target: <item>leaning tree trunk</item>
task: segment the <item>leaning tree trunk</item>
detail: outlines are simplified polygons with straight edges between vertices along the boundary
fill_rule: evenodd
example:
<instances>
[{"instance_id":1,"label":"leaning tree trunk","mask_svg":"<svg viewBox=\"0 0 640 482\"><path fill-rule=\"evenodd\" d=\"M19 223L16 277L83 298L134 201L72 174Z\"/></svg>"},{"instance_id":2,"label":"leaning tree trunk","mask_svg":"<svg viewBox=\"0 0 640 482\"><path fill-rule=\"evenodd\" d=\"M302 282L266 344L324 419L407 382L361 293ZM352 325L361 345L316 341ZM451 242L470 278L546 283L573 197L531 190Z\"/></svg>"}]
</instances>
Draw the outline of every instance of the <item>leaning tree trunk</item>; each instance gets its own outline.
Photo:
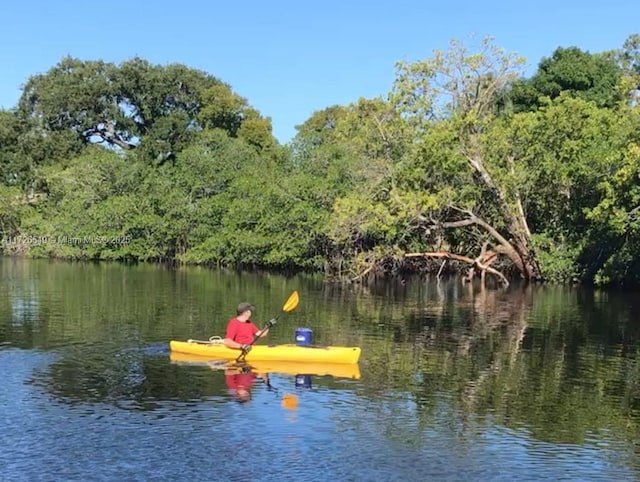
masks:
<instances>
[{"instance_id":1,"label":"leaning tree trunk","mask_svg":"<svg viewBox=\"0 0 640 482\"><path fill-rule=\"evenodd\" d=\"M514 235L514 230L518 227L516 223L521 222L518 217L514 217L508 225L509 239L486 221L471 211L451 206L453 210L458 211L462 216L461 220L442 222L436 222L432 227L436 229L452 229L464 227L475 226L491 237L492 241L484 241L480 254L475 259L465 256L441 250L425 252L404 253L405 258L423 257L428 258L440 258L444 261L453 260L470 264L467 280L471 281L478 273L484 282L486 273L490 273L498 277L501 283L508 287L509 283L505 276L490 265L501 255L506 256L526 280L540 279L540 272L531 247L530 234L527 229L526 233L523 237L520 232ZM526 220L524 225L526 229Z\"/></svg>"},{"instance_id":2,"label":"leaning tree trunk","mask_svg":"<svg viewBox=\"0 0 640 482\"><path fill-rule=\"evenodd\" d=\"M525 280L541 280L541 270L532 247L532 239L520 197L517 193L511 200L508 195L507 189L496 182L485 167L482 156L478 154L479 149L475 148L473 154L467 156L469 163L487 187L496 194L499 201L501 210L505 218L507 229L507 237L499 235L498 242L505 249L505 253L519 270ZM491 228L481 220L485 228ZM507 160L513 165L513 159ZM494 238L496 233L494 229Z\"/></svg>"}]
</instances>

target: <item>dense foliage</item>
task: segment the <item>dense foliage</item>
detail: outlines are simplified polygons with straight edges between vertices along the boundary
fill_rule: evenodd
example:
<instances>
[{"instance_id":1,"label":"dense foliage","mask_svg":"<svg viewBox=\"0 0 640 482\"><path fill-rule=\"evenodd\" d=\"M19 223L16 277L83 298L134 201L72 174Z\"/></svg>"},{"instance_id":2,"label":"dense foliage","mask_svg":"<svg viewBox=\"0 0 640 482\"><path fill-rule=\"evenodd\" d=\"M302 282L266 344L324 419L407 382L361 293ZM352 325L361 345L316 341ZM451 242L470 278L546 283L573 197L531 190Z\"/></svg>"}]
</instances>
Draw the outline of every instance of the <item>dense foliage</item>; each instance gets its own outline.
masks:
<instances>
[{"instance_id":1,"label":"dense foliage","mask_svg":"<svg viewBox=\"0 0 640 482\"><path fill-rule=\"evenodd\" d=\"M509 275L532 280L577 281L624 285L640 283L640 35L631 35L620 50L592 54L576 47L560 48L541 61L536 72L528 78L522 74L523 59L502 50L487 38L473 49L459 42L425 60L397 64L396 79L386 98L362 99L349 105L328 107L311 115L290 145L281 146L271 134L271 123L225 83L207 73L181 65L158 66L137 57L118 64L66 58L45 73L28 78L16 109L0 111L0 224L4 253L90 259L175 261L187 263L313 270L356 279L374 273L447 268L468 269L469 277L486 274L506 283Z\"/></svg>"}]
</instances>

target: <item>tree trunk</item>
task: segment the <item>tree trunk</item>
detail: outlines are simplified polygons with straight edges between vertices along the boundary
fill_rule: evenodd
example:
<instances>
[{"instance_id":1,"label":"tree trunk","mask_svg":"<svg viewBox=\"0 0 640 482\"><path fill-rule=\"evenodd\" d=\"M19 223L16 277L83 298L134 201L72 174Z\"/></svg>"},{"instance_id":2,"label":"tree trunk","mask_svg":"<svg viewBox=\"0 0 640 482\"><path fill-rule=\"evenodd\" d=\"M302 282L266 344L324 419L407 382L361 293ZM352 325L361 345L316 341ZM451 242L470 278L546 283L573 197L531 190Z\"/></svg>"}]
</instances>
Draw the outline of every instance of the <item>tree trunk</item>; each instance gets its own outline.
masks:
<instances>
[{"instance_id":1,"label":"tree trunk","mask_svg":"<svg viewBox=\"0 0 640 482\"><path fill-rule=\"evenodd\" d=\"M510 260L526 278L526 265L520 253L515 245L510 242L494 228L485 221L477 216L471 211L454 208L465 215L466 219L450 222L441 223L439 227L447 228L451 228L475 225L479 226L493 238L498 244L495 248L496 252L507 256Z\"/></svg>"},{"instance_id":2,"label":"tree trunk","mask_svg":"<svg viewBox=\"0 0 640 482\"><path fill-rule=\"evenodd\" d=\"M515 193L515 199L510 200L507 191L504 187L497 184L485 167L482 157L478 154L479 150L476 146L473 154L467 156L469 163L479 176L487 187L497 195L507 226L507 232L510 239L499 236L504 239L499 243L507 249L506 253L518 268L525 280L538 280L542 278L539 265L532 247L531 235L519 194ZM477 146L477 141L471 143ZM510 164L514 161L509 159Z\"/></svg>"}]
</instances>

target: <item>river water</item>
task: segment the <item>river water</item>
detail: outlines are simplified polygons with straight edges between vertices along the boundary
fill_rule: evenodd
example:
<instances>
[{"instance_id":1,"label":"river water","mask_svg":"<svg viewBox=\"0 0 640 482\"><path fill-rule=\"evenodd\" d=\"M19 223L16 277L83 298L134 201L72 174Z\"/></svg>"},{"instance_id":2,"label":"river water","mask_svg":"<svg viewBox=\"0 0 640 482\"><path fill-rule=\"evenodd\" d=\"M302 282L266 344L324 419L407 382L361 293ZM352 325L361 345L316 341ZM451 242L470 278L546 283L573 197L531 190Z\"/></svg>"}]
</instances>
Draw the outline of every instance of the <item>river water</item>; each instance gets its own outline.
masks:
<instances>
[{"instance_id":1,"label":"river water","mask_svg":"<svg viewBox=\"0 0 640 482\"><path fill-rule=\"evenodd\" d=\"M0 481L151 480L289 481L560 480L640 480L640 297L632 293L609 293L582 288L513 286L507 290L484 289L453 279L439 282L421 277L364 286L327 284L320 277L228 272L199 268L172 269L151 265L98 264L0 258L0 422ZM168 340L220 336L237 303L247 299L256 305L259 325L278 312L292 290L299 290L300 304L294 312L282 316L269 335L269 343L293 342L296 327L312 328L314 343L362 347L360 365L320 375L287 370L260 375L246 397L227 384L232 373L170 355Z\"/></svg>"}]
</instances>

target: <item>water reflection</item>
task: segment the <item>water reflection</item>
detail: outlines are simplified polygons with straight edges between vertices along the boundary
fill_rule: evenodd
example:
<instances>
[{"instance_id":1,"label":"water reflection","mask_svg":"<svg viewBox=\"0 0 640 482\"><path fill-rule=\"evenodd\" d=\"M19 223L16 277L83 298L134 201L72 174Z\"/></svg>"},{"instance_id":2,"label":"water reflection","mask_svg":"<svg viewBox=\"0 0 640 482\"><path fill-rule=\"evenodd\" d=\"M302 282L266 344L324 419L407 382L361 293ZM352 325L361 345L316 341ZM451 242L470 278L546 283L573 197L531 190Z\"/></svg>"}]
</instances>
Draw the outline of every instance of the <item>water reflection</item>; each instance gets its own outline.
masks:
<instances>
[{"instance_id":1,"label":"water reflection","mask_svg":"<svg viewBox=\"0 0 640 482\"><path fill-rule=\"evenodd\" d=\"M67 480L95 479L96 458L113 461L99 477L105 480L202 479L202 460L219 461L208 467L221 480L233 480L246 451L256 455L256 464L273 468L268 474L252 466L239 479L255 480L335 478L339 480L423 480L632 479L640 476L640 365L638 361L640 297L577 288L512 285L508 290L493 290L452 280L440 281L419 278L350 286L329 285L314 277L297 277L141 266L99 265L0 260L0 366L5 384L0 403L10 429L0 432L0 475L11 480L39 479L45 468ZM304 366L272 363L254 367L247 373L213 367L209 362L169 353L168 339L207 338L222 331L236 299L253 298L266 314L277 308L293 289L299 289L301 302L296 311L280 319L268 342L292 342L296 327L311 326L317 343L362 346L363 356L357 366Z\"/></svg>"},{"instance_id":2,"label":"water reflection","mask_svg":"<svg viewBox=\"0 0 640 482\"><path fill-rule=\"evenodd\" d=\"M226 386L240 403L248 403L252 398L252 391L256 382L263 382L269 390L279 392L280 390L272 384L271 379L274 374L287 375L294 380L294 386L296 390L304 389L308 390L314 388L314 381L321 377L342 378L356 380L360 378L360 369L358 364L307 363L279 361L255 361L250 363L237 363L221 360L211 360L205 357L174 352L170 352L170 359L172 363L185 367L204 367L214 370L220 370L224 371ZM297 409L298 399L296 395L284 392L282 406L289 409Z\"/></svg>"},{"instance_id":3,"label":"water reflection","mask_svg":"<svg viewBox=\"0 0 640 482\"><path fill-rule=\"evenodd\" d=\"M379 325L392 331L390 339L371 336L369 343L378 345L368 366L371 380L382 380L382 384L369 383L367 395L374 397L386 392L389 385L408 394L419 409L416 417L427 427L435 422L441 399L439 395L445 393L451 419L459 418L463 427L478 418L518 430L526 427L530 435L542 441L554 443L586 443L592 432L615 434L619 443L631 442L638 437L638 419L633 407L638 401L638 366L626 356L639 350L637 327L630 333L628 321L634 314L626 305L620 311L607 304L608 318L594 304L595 292L571 290L561 288L517 287L508 291L493 291L467 285L453 301L437 290L426 295L426 303L416 305L413 316L407 324L393 322L393 309L386 308L387 313L378 315ZM376 295L371 295L369 302L376 306Z\"/></svg>"}]
</instances>

